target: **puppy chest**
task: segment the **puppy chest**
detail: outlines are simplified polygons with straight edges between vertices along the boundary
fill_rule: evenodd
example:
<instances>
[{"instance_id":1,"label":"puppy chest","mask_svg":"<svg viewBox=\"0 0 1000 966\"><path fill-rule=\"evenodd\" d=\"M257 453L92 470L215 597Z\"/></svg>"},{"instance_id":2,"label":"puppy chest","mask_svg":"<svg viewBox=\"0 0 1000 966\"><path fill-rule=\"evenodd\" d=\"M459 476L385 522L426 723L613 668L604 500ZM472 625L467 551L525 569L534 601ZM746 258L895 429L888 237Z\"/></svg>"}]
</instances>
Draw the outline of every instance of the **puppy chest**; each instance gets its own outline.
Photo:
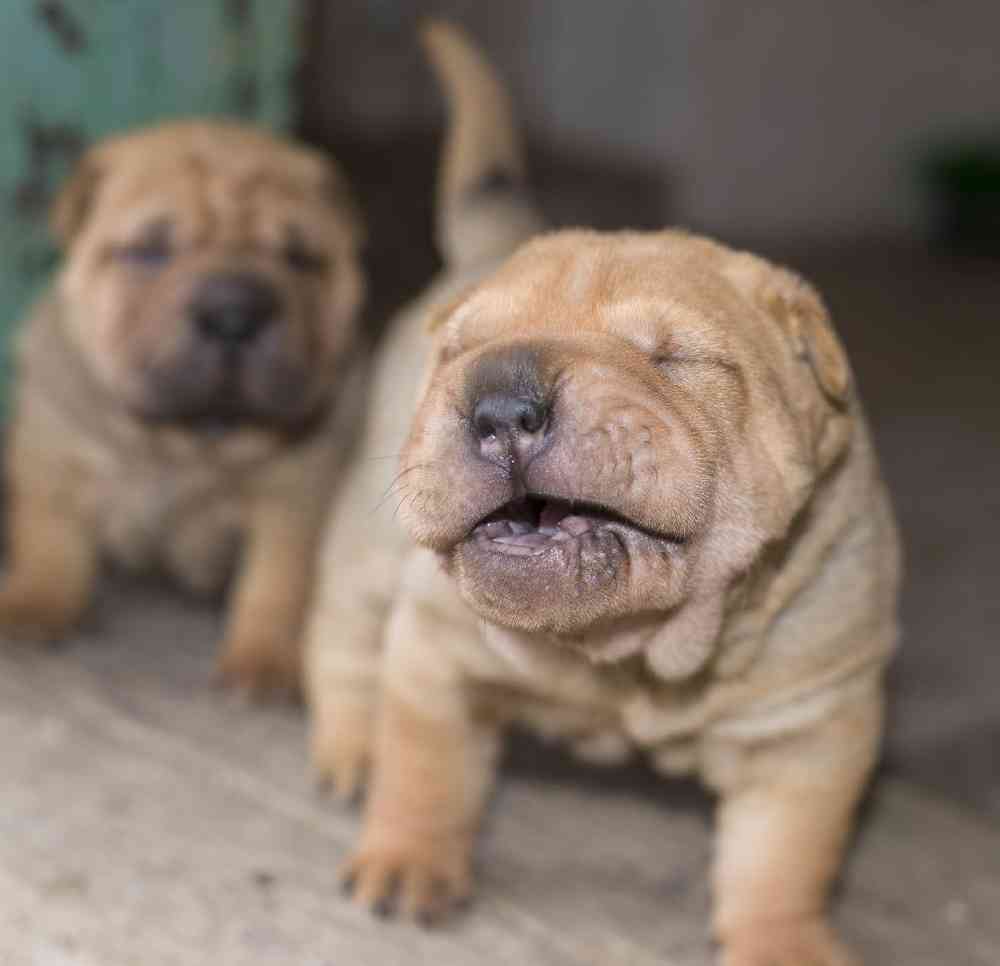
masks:
<instances>
[{"instance_id":1,"label":"puppy chest","mask_svg":"<svg viewBox=\"0 0 1000 966\"><path fill-rule=\"evenodd\" d=\"M577 688L575 694L567 690L547 694L507 687L490 688L483 699L490 713L529 730L547 741L554 741L566 747L574 757L591 764L609 766L621 764L638 754L645 757L656 770L670 774L688 774L700 768L706 729L706 704L702 696L656 694L654 699L643 689L624 687L618 682L604 683L598 673L588 685Z\"/></svg>"},{"instance_id":2,"label":"puppy chest","mask_svg":"<svg viewBox=\"0 0 1000 966\"><path fill-rule=\"evenodd\" d=\"M228 498L206 480L158 478L151 474L133 474L114 480L106 480L98 499L98 525L105 551L116 562L130 569L141 570L164 566L171 571L204 569L214 571L224 566L224 561L198 558L231 557L235 552L235 545L241 526L241 509L238 499ZM195 579L187 582L198 584L203 580Z\"/></svg>"},{"instance_id":3,"label":"puppy chest","mask_svg":"<svg viewBox=\"0 0 1000 966\"><path fill-rule=\"evenodd\" d=\"M719 681L653 684L642 678L629 684L627 675L564 668L560 675L528 683L524 691L504 688L495 694L507 720L526 726L545 738L564 742L574 756L594 764L614 765L641 754L655 770L667 775L696 774L712 787L722 788L740 780L753 749L813 730L851 707L864 709L879 703L882 660L858 660L820 665L782 681L770 676L736 682Z\"/></svg>"}]
</instances>

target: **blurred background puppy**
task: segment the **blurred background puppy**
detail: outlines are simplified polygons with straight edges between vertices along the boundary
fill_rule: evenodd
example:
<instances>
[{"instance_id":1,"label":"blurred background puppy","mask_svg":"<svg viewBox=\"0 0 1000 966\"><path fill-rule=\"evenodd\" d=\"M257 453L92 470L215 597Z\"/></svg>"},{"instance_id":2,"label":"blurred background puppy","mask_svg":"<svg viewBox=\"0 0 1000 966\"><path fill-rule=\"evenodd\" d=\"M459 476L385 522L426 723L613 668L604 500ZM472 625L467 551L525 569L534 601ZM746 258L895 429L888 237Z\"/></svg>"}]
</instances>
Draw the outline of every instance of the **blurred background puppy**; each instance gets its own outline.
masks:
<instances>
[{"instance_id":1,"label":"blurred background puppy","mask_svg":"<svg viewBox=\"0 0 1000 966\"><path fill-rule=\"evenodd\" d=\"M254 691L297 689L299 676L299 625L311 582L314 535L351 424L357 315L365 292L358 256L363 230L346 185L335 165L313 151L238 123L190 121L167 124L105 141L87 153L54 205L51 222L66 255L57 277L28 320L20 338L13 417L6 452L10 554L0 593L0 630L11 636L57 637L78 622L91 598L102 555L130 568L162 568L195 592L219 591L242 553L219 665L224 679Z\"/></svg>"}]
</instances>

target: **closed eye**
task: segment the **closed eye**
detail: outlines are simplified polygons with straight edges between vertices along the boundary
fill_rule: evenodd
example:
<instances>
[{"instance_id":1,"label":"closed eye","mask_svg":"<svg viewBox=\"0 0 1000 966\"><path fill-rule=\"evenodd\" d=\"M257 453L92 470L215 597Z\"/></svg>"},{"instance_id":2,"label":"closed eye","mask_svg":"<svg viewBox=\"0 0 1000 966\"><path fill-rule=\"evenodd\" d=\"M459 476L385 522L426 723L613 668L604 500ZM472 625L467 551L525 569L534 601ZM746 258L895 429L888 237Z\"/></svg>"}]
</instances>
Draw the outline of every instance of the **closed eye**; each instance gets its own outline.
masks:
<instances>
[{"instance_id":1,"label":"closed eye","mask_svg":"<svg viewBox=\"0 0 1000 966\"><path fill-rule=\"evenodd\" d=\"M132 245L121 246L116 253L118 258L124 261L149 267L155 266L163 263L171 256L171 250L167 244L160 242L145 242Z\"/></svg>"},{"instance_id":2,"label":"closed eye","mask_svg":"<svg viewBox=\"0 0 1000 966\"><path fill-rule=\"evenodd\" d=\"M652 360L653 364L662 372L667 375L679 370L688 370L700 367L708 367L728 374L738 379L742 379L742 372L740 366L724 358L710 355L700 355L679 353L673 354L664 353L653 355Z\"/></svg>"},{"instance_id":3,"label":"closed eye","mask_svg":"<svg viewBox=\"0 0 1000 966\"><path fill-rule=\"evenodd\" d=\"M172 253L169 235L169 226L165 220L155 222L135 241L126 243L115 249L115 255L119 260L144 267L157 267L169 259Z\"/></svg>"},{"instance_id":4,"label":"closed eye","mask_svg":"<svg viewBox=\"0 0 1000 966\"><path fill-rule=\"evenodd\" d=\"M296 271L309 274L321 273L329 267L329 259L322 253L312 248L307 244L300 231L293 228L289 230L288 239L283 252L286 263Z\"/></svg>"},{"instance_id":5,"label":"closed eye","mask_svg":"<svg viewBox=\"0 0 1000 966\"><path fill-rule=\"evenodd\" d=\"M329 262L326 256L300 247L288 247L283 255L288 265L297 271L305 273L318 273L326 270Z\"/></svg>"}]
</instances>

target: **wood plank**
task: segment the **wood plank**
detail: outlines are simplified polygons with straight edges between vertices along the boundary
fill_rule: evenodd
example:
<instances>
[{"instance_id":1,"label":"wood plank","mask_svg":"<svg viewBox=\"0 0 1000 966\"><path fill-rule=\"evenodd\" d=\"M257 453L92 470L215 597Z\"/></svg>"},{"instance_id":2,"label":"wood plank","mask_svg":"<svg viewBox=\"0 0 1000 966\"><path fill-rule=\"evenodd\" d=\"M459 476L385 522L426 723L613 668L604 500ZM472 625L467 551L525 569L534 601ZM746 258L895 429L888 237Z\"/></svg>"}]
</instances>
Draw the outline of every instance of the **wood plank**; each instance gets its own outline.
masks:
<instances>
[{"instance_id":1,"label":"wood plank","mask_svg":"<svg viewBox=\"0 0 1000 966\"><path fill-rule=\"evenodd\" d=\"M213 610L186 605L159 589L133 585L110 594L97 630L82 634L57 653L4 644L0 652L0 960L4 965L153 966L305 964L347 966L507 964L633 966L700 966L711 962L705 870L710 847L706 803L683 787L654 783L643 773L580 773L555 753L528 748L502 783L481 850L480 900L456 926L436 933L372 920L339 897L335 871L357 832L358 816L318 797L308 777L302 715L291 709L255 709L214 693L207 685L219 619ZM1000 961L1000 834L955 809L888 780L875 796L848 873L837 918L870 964L918 966L996 966Z\"/></svg>"}]
</instances>

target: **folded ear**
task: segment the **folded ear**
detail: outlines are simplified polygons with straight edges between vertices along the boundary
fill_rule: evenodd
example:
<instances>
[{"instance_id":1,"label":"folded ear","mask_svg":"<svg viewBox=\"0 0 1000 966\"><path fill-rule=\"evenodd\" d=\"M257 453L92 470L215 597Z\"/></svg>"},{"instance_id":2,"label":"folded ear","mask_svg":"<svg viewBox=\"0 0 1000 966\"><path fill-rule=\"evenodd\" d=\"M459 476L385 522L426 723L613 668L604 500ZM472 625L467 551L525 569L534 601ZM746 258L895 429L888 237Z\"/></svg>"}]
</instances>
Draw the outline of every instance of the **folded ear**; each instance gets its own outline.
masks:
<instances>
[{"instance_id":1,"label":"folded ear","mask_svg":"<svg viewBox=\"0 0 1000 966\"><path fill-rule=\"evenodd\" d=\"M87 154L78 163L68 179L60 189L50 210L49 220L50 230L60 247L66 248L79 231L86 219L99 183L103 174L103 168L92 152Z\"/></svg>"},{"instance_id":2,"label":"folded ear","mask_svg":"<svg viewBox=\"0 0 1000 966\"><path fill-rule=\"evenodd\" d=\"M765 286L765 297L771 312L783 326L797 348L799 356L809 363L821 387L830 400L840 405L846 402L850 386L851 376L846 354L833 328L829 314L821 298L812 286L790 271L776 268L772 270L771 284Z\"/></svg>"},{"instance_id":3,"label":"folded ear","mask_svg":"<svg viewBox=\"0 0 1000 966\"><path fill-rule=\"evenodd\" d=\"M814 288L794 272L773 265L755 256L741 254L735 257L735 263L727 273L750 298L776 320L791 341L799 358L808 364L825 396L834 404L842 406L846 403L851 383L851 373L845 352L834 329L828 312L821 298Z\"/></svg>"}]
</instances>

